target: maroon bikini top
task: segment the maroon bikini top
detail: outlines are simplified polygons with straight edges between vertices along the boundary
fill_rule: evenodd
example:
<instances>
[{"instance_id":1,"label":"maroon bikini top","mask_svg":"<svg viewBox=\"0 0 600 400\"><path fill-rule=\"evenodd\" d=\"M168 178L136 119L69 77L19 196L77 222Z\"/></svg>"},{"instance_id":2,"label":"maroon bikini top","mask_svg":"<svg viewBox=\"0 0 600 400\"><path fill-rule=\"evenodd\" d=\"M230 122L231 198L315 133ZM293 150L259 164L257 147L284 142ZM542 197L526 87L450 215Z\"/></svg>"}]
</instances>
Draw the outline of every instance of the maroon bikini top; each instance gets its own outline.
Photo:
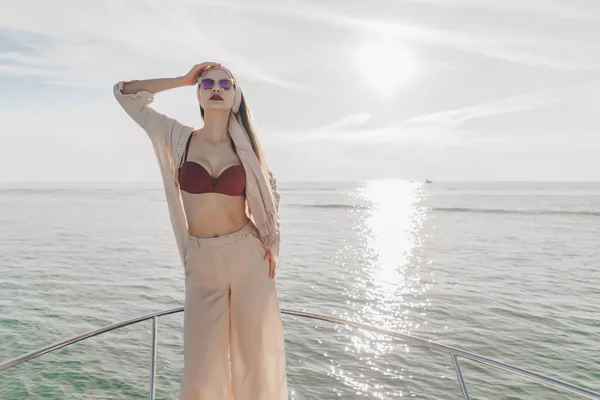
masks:
<instances>
[{"instance_id":1,"label":"maroon bikini top","mask_svg":"<svg viewBox=\"0 0 600 400\"><path fill-rule=\"evenodd\" d=\"M215 178L200 164L192 161L187 161L187 157L192 135L190 135L187 144L184 155L184 161L178 170L178 180L182 191L195 194L208 193L218 193L230 196L239 196L245 194L246 174L242 165L233 165L224 170L220 175Z\"/></svg>"}]
</instances>

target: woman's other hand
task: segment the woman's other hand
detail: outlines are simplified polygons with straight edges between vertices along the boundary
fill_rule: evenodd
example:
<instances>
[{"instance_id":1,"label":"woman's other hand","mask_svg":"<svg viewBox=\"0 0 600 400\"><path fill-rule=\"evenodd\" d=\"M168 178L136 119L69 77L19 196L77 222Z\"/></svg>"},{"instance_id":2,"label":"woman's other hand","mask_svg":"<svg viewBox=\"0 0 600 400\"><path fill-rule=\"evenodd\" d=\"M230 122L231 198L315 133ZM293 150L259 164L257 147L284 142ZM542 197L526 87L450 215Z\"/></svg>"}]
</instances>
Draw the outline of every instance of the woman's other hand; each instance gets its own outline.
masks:
<instances>
[{"instance_id":1,"label":"woman's other hand","mask_svg":"<svg viewBox=\"0 0 600 400\"><path fill-rule=\"evenodd\" d=\"M198 78L203 71L210 67L218 67L222 65L220 63L210 62L203 62L205 63L198 64L191 68L191 70L185 75L182 78L183 83L188 86L192 86L196 84Z\"/></svg>"},{"instance_id":2,"label":"woman's other hand","mask_svg":"<svg viewBox=\"0 0 600 400\"><path fill-rule=\"evenodd\" d=\"M267 249L266 252L264 260L267 261L268 259L269 263L269 275L271 278L275 278L276 272L275 273L276 268L276 264L270 249Z\"/></svg>"}]
</instances>

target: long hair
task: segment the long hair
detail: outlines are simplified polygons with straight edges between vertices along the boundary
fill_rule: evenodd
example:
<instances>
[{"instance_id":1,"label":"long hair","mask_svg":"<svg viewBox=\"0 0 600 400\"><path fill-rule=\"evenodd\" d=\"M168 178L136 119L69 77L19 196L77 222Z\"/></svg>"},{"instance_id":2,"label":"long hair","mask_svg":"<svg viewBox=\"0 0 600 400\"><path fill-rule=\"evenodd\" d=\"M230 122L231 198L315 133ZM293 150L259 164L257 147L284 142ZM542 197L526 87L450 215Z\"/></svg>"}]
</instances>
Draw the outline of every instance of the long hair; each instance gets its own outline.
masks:
<instances>
[{"instance_id":1,"label":"long hair","mask_svg":"<svg viewBox=\"0 0 600 400\"><path fill-rule=\"evenodd\" d=\"M242 94L239 110L236 116L241 124L244 128L247 133L250 142L254 152L256 155L261 166L264 170L266 167L266 163L263 150L251 120L250 111L245 99L244 95ZM200 110L202 118L204 118L205 111L201 105ZM231 141L234 151L236 151L235 145L232 139Z\"/></svg>"},{"instance_id":2,"label":"long hair","mask_svg":"<svg viewBox=\"0 0 600 400\"><path fill-rule=\"evenodd\" d=\"M243 127L246 132L252 147L271 192L274 196L276 207L278 207L279 201L279 195L276 189L276 184L273 175L268 167L265 159L263 150L251 120L250 111L243 94L243 92L238 113L234 115ZM200 108L201 116L204 120L205 111L201 105ZM249 215L253 215L248 203L246 204L246 208ZM232 138L230 138L233 150L237 152L235 144Z\"/></svg>"}]
</instances>

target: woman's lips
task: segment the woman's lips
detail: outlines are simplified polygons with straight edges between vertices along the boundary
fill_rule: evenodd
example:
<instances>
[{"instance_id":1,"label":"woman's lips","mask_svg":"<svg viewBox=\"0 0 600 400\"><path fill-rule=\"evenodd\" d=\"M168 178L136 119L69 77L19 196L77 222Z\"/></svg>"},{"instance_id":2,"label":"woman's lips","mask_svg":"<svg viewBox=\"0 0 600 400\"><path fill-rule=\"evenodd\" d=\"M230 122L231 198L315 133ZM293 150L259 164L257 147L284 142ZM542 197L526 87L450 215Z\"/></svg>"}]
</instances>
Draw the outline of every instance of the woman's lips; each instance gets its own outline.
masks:
<instances>
[{"instance_id":1,"label":"woman's lips","mask_svg":"<svg viewBox=\"0 0 600 400\"><path fill-rule=\"evenodd\" d=\"M221 96L217 94L213 94L210 98L210 100L216 100L220 101L224 100Z\"/></svg>"}]
</instances>

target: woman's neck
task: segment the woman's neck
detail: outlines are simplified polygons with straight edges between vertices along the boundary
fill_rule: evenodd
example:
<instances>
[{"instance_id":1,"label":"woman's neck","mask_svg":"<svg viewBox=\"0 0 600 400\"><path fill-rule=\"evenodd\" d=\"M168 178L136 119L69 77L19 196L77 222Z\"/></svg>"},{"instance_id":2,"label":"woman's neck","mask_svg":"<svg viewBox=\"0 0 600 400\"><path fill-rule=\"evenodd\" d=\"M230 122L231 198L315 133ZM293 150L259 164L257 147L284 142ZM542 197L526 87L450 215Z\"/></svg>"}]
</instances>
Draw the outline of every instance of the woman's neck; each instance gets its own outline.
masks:
<instances>
[{"instance_id":1,"label":"woman's neck","mask_svg":"<svg viewBox=\"0 0 600 400\"><path fill-rule=\"evenodd\" d=\"M215 143L225 141L230 139L228 128L230 110L213 110L209 111L205 111L204 118L204 124L200 131L202 132L205 139Z\"/></svg>"}]
</instances>

